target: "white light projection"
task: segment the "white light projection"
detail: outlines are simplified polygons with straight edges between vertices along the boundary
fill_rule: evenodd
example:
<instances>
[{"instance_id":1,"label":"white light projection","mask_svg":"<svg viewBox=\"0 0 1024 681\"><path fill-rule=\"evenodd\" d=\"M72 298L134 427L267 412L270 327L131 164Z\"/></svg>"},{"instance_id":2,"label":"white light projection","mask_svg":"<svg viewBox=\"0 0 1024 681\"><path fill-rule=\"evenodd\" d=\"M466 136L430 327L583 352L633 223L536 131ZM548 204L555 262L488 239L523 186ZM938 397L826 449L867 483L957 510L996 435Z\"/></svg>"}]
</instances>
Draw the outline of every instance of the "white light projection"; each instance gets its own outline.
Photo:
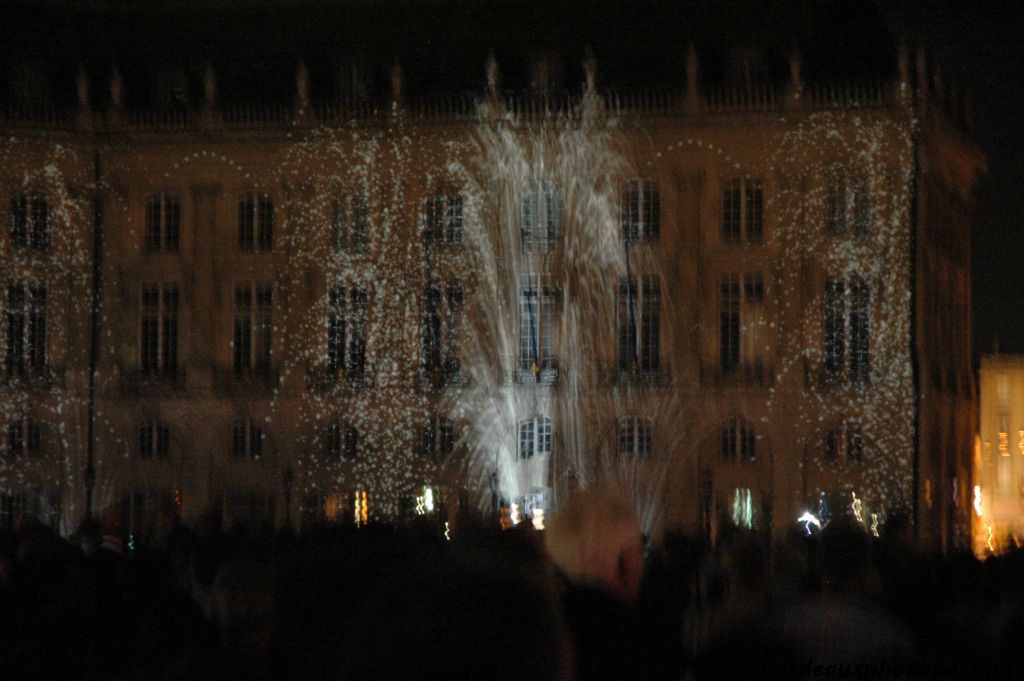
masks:
<instances>
[{"instance_id":1,"label":"white light projection","mask_svg":"<svg viewBox=\"0 0 1024 681\"><path fill-rule=\"evenodd\" d=\"M565 114L534 118L507 112L497 101L484 102L469 147L456 152L449 169L468 194L476 223L467 229L472 291L465 347L470 381L455 397L453 411L468 428L463 441L468 452L467 484L481 509L489 509L496 494L509 503L542 490L549 507L574 489L612 479L634 498L645 531L660 525L664 509L665 481L687 436L690 422L677 392L659 383L667 382L668 366L662 366L664 380L620 381L616 361L616 319L620 280L646 273L661 280L662 291L673 288L661 278L657 260L647 249L624 244L619 223L622 184L638 174L630 167L628 142L616 119L605 116L599 99L588 91L577 108ZM654 435L653 453L637 456L621 455L617 448L620 417L650 418ZM538 418L552 418L551 442L533 456L520 456L520 425ZM522 229L553 231L547 207L523 219L533 207L529 191L558 203L553 237L538 246ZM661 305L661 347L672 347L677 324L674 305ZM553 293L555 313L547 317L540 302L522 299L522 291L535 286ZM552 359L544 354L544 323L553 328Z\"/></svg>"},{"instance_id":2,"label":"white light projection","mask_svg":"<svg viewBox=\"0 0 1024 681\"><path fill-rule=\"evenodd\" d=\"M0 259L0 305L5 323L2 337L4 366L0 366L0 428L6 438L11 423L21 422L21 455L15 458L9 450L0 459L0 492L21 496L27 512L54 524L64 534L70 533L84 512L88 394L87 355L83 338L88 338L92 251L92 197L95 185L89 156L63 144L8 136L0 141L0 166L3 170L4 201L14 201L15 195L27 197L32 230L45 223L45 232L27 236L24 245L15 245L12 239L4 239ZM118 452L97 452L94 463L97 473L94 491L94 508L100 509L113 500ZM31 207L33 196L45 200L45 210ZM98 429L111 427L103 414L97 413ZM26 306L20 305L12 288L23 291ZM41 340L30 316L45 328ZM13 334L22 339L22 348L11 347ZM29 348L35 339L43 349Z\"/></svg>"}]
</instances>

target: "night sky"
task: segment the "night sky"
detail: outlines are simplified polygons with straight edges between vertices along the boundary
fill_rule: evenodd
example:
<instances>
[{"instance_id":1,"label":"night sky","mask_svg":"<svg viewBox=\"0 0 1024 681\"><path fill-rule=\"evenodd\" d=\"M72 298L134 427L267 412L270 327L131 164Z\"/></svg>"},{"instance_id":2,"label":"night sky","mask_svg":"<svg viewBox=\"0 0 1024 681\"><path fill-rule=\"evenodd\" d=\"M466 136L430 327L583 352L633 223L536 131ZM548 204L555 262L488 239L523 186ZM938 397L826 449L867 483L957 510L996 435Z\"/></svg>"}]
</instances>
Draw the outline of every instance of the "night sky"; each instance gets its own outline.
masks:
<instances>
[{"instance_id":1,"label":"night sky","mask_svg":"<svg viewBox=\"0 0 1024 681\"><path fill-rule=\"evenodd\" d=\"M189 73L190 98L198 99L202 65L211 58L218 69L218 92L222 101L262 98L287 101L294 91L294 63L300 55L307 61L315 92L330 94L339 58L364 62L373 87L386 89L386 66L394 54L401 56L409 95L432 91L481 91L484 62L491 51L498 57L506 89L525 88L529 59L543 49L563 65L560 77L564 86L575 90L582 79L581 57L588 45L598 58L602 83L609 86L683 88L685 45L697 44L705 85L729 79L727 47L756 41L765 55L755 75L761 80L786 81L785 56L793 43L802 47L805 80L891 77L895 70L894 46L902 35L912 44L921 38L943 66L944 81L966 87L973 99L973 137L987 155L989 171L978 186L978 218L973 240L974 355L991 352L996 341L1001 352L1024 352L1024 171L1024 144L1020 132L1024 98L1024 11L1017 2L981 3L962 0L885 2L803 1L552 2L500 0L353 0L327 3L302 0L135 0L129 3L98 0L7 0L0 9L0 100L10 94L13 64L26 59L45 66L55 104L74 105L74 78L80 64L92 75L94 99L102 97L112 64L118 64L128 88L128 105L145 105L155 72L173 67Z\"/></svg>"}]
</instances>

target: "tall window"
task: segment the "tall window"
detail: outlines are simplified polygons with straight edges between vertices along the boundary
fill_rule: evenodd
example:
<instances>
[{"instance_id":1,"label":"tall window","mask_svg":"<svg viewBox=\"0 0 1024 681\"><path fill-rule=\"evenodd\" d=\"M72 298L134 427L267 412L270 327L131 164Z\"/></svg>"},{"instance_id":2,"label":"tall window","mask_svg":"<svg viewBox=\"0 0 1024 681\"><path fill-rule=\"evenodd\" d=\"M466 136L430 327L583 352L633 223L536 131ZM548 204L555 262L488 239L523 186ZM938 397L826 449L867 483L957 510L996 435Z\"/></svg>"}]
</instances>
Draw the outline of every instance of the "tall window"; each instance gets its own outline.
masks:
<instances>
[{"instance_id":1,"label":"tall window","mask_svg":"<svg viewBox=\"0 0 1024 681\"><path fill-rule=\"evenodd\" d=\"M847 422L828 429L825 434L824 453L827 463L834 464L841 461L849 465L859 464L863 460L864 446L862 432L859 423Z\"/></svg>"},{"instance_id":2,"label":"tall window","mask_svg":"<svg viewBox=\"0 0 1024 681\"><path fill-rule=\"evenodd\" d=\"M37 373L45 370L47 364L46 319L47 291L45 287L16 282L8 285L6 299L6 335L5 370L7 377L24 376L28 368Z\"/></svg>"},{"instance_id":3,"label":"tall window","mask_svg":"<svg viewBox=\"0 0 1024 681\"><path fill-rule=\"evenodd\" d=\"M365 375L365 366L367 335L367 306L368 296L366 287L355 286L351 287L336 286L331 288L328 295L327 344L327 369L333 376L342 372L349 381L361 381Z\"/></svg>"},{"instance_id":4,"label":"tall window","mask_svg":"<svg viewBox=\"0 0 1024 681\"><path fill-rule=\"evenodd\" d=\"M246 252L271 252L273 245L274 205L270 196L262 193L248 192L240 197L238 204L238 240L239 250Z\"/></svg>"},{"instance_id":5,"label":"tall window","mask_svg":"<svg viewBox=\"0 0 1024 681\"><path fill-rule=\"evenodd\" d=\"M730 464L750 464L756 461L756 438L753 428L742 417L734 416L720 429L720 454L723 462Z\"/></svg>"},{"instance_id":6,"label":"tall window","mask_svg":"<svg viewBox=\"0 0 1024 681\"><path fill-rule=\"evenodd\" d=\"M12 247L21 248L30 246L35 249L42 250L48 249L50 244L50 209L48 200L42 194L21 192L11 195L11 229L10 234Z\"/></svg>"},{"instance_id":7,"label":"tall window","mask_svg":"<svg viewBox=\"0 0 1024 681\"><path fill-rule=\"evenodd\" d=\"M177 285L144 284L142 291L142 309L140 339L141 370L146 373L173 372L177 366L178 319L179 294Z\"/></svg>"},{"instance_id":8,"label":"tall window","mask_svg":"<svg viewBox=\"0 0 1024 681\"><path fill-rule=\"evenodd\" d=\"M552 446L552 423L549 417L535 417L519 422L518 460L530 459L535 455L551 454Z\"/></svg>"},{"instance_id":9,"label":"tall window","mask_svg":"<svg viewBox=\"0 0 1024 681\"><path fill-rule=\"evenodd\" d=\"M155 419L148 419L140 423L138 430L138 457L145 460L155 459L163 461L168 459L169 453L169 428Z\"/></svg>"},{"instance_id":10,"label":"tall window","mask_svg":"<svg viewBox=\"0 0 1024 681\"><path fill-rule=\"evenodd\" d=\"M252 284L246 283L235 286L234 360L234 370L237 375L252 372L259 374L269 374L271 363L272 331L272 314L273 310L272 287L268 284Z\"/></svg>"},{"instance_id":11,"label":"tall window","mask_svg":"<svg viewBox=\"0 0 1024 681\"><path fill-rule=\"evenodd\" d=\"M424 238L429 243L458 245L462 242L463 220L463 198L457 194L437 195L425 199L425 215Z\"/></svg>"},{"instance_id":12,"label":"tall window","mask_svg":"<svg viewBox=\"0 0 1024 681\"><path fill-rule=\"evenodd\" d=\"M638 283L635 277L625 277L620 279L617 322L619 352L618 363L620 372L656 372L660 367L660 282L656 275L643 275Z\"/></svg>"},{"instance_id":13,"label":"tall window","mask_svg":"<svg viewBox=\"0 0 1024 681\"><path fill-rule=\"evenodd\" d=\"M647 179L636 179L626 183L622 191L620 210L620 225L623 238L629 241L634 241L642 239L657 239L659 234L661 209L659 192L656 184Z\"/></svg>"},{"instance_id":14,"label":"tall window","mask_svg":"<svg viewBox=\"0 0 1024 681\"><path fill-rule=\"evenodd\" d=\"M358 452L358 430L350 421L334 420L325 428L323 433L324 455L327 460L336 462L344 460L349 461L355 460Z\"/></svg>"},{"instance_id":15,"label":"tall window","mask_svg":"<svg viewBox=\"0 0 1024 681\"><path fill-rule=\"evenodd\" d=\"M445 416L441 415L430 416L423 428L421 446L423 457L429 460L446 460L453 454L455 441L453 421Z\"/></svg>"},{"instance_id":16,"label":"tall window","mask_svg":"<svg viewBox=\"0 0 1024 681\"><path fill-rule=\"evenodd\" d=\"M262 425L254 419L238 419L232 426L232 454L234 458L239 459L260 460L262 456L264 436Z\"/></svg>"},{"instance_id":17,"label":"tall window","mask_svg":"<svg viewBox=\"0 0 1024 681\"><path fill-rule=\"evenodd\" d=\"M42 448L42 425L30 418L19 418L8 422L6 444L8 457L15 459L19 458L27 454L32 455L38 454Z\"/></svg>"},{"instance_id":18,"label":"tall window","mask_svg":"<svg viewBox=\"0 0 1024 681\"><path fill-rule=\"evenodd\" d=\"M731 376L741 372L750 380L760 381L763 361L761 332L764 322L764 281L761 273L724 273L720 280L720 334L719 351L720 369L724 375Z\"/></svg>"},{"instance_id":19,"label":"tall window","mask_svg":"<svg viewBox=\"0 0 1024 681\"><path fill-rule=\"evenodd\" d=\"M422 368L427 376L440 380L452 380L457 378L460 368L457 347L457 337L462 324L463 294L461 283L455 282L444 288L434 285L428 286L424 292L422 342Z\"/></svg>"},{"instance_id":20,"label":"tall window","mask_svg":"<svg viewBox=\"0 0 1024 681\"><path fill-rule=\"evenodd\" d=\"M339 197L332 204L332 223L331 242L333 251L341 253L346 252L353 253L364 252L367 246L369 237L369 215L368 202L366 196L362 194L352 194Z\"/></svg>"},{"instance_id":21,"label":"tall window","mask_svg":"<svg viewBox=\"0 0 1024 681\"><path fill-rule=\"evenodd\" d=\"M529 188L522 195L521 233L524 250L536 252L546 252L561 238L562 228L562 197L554 185L548 181Z\"/></svg>"},{"instance_id":22,"label":"tall window","mask_svg":"<svg viewBox=\"0 0 1024 681\"><path fill-rule=\"evenodd\" d=\"M727 243L760 243L763 239L763 185L761 179L747 178L735 178L723 181L722 192L722 240Z\"/></svg>"},{"instance_id":23,"label":"tall window","mask_svg":"<svg viewBox=\"0 0 1024 681\"><path fill-rule=\"evenodd\" d=\"M870 292L866 283L856 278L849 281L830 279L826 281L824 303L824 366L829 375L861 383L868 382L870 374Z\"/></svg>"},{"instance_id":24,"label":"tall window","mask_svg":"<svg viewBox=\"0 0 1024 681\"><path fill-rule=\"evenodd\" d=\"M620 456L645 459L649 457L652 449L652 425L650 420L642 417L629 416L620 419L618 434L618 452Z\"/></svg>"},{"instance_id":25,"label":"tall window","mask_svg":"<svg viewBox=\"0 0 1024 681\"><path fill-rule=\"evenodd\" d=\"M850 179L841 175L833 175L827 179L826 204L826 232L832 236L843 236L849 233L855 236L866 235L870 225L870 205L866 181L860 178Z\"/></svg>"},{"instance_id":26,"label":"tall window","mask_svg":"<svg viewBox=\"0 0 1024 681\"><path fill-rule=\"evenodd\" d=\"M147 200L145 213L144 252L149 253L169 252L173 253L179 250L181 211L180 201L177 197L166 194L157 194Z\"/></svg>"},{"instance_id":27,"label":"tall window","mask_svg":"<svg viewBox=\"0 0 1024 681\"><path fill-rule=\"evenodd\" d=\"M521 380L540 380L548 378L544 371L557 371L558 364L555 352L557 327L558 291L556 287L543 284L540 275L530 275L523 280L520 287L519 304L518 365Z\"/></svg>"}]
</instances>

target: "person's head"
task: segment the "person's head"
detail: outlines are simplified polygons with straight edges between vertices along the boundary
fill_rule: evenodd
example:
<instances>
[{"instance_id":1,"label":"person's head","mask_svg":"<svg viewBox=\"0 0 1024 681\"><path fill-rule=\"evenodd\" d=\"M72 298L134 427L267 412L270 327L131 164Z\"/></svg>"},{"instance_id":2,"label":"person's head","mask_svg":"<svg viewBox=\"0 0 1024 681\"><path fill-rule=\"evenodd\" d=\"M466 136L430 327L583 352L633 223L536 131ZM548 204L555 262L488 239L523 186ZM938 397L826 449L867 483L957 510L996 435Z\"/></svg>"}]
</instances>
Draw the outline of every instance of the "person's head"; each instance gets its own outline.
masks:
<instances>
[{"instance_id":1,"label":"person's head","mask_svg":"<svg viewBox=\"0 0 1024 681\"><path fill-rule=\"evenodd\" d=\"M585 490L576 495L558 511L547 525L545 542L553 562L569 580L601 587L626 603L634 603L638 596L641 576L643 571L643 535L633 506L624 495L610 488L599 487Z\"/></svg>"}]
</instances>

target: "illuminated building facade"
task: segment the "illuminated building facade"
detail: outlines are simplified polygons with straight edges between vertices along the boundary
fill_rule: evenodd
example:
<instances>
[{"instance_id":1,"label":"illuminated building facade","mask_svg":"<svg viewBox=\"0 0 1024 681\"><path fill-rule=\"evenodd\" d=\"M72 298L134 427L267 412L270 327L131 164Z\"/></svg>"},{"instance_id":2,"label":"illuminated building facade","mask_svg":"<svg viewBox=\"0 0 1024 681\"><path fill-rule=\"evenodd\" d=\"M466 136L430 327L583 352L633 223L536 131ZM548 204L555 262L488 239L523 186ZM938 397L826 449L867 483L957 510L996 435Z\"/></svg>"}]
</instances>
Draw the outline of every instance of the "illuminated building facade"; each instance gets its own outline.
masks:
<instances>
[{"instance_id":1,"label":"illuminated building facade","mask_svg":"<svg viewBox=\"0 0 1024 681\"><path fill-rule=\"evenodd\" d=\"M981 358L979 382L980 432L974 462L974 550L980 556L1003 551L1015 543L1019 545L1024 529L1024 357L1013 355L986 355Z\"/></svg>"},{"instance_id":2,"label":"illuminated building facade","mask_svg":"<svg viewBox=\"0 0 1024 681\"><path fill-rule=\"evenodd\" d=\"M914 70L901 50L891 82L836 86L805 84L798 55L789 56L787 81L702 89L698 54L690 50L679 90L632 94L600 90L593 60L584 68L583 96L552 97L557 68L540 58L528 93L505 94L496 63L486 67L487 87L470 97L407 96L400 66L389 68L385 100L360 97L355 76L338 97L317 101L309 72L300 63L287 106L221 104L217 73L207 64L185 79L183 101L131 109L118 71L97 95L84 71L77 80L78 107L58 115L10 106L2 146L4 314L4 514L78 518L91 459L96 509L123 502L135 528L163 502L176 504L189 519L212 507L227 521L240 517L277 523L450 511L459 502L502 501L520 518L550 507L565 492L628 465L656 481L644 493L658 524L717 533L727 524L782 530L808 510L822 520L849 512L870 528L897 511L914 512L924 541L948 543L969 524L974 391L970 368L969 253L973 183L985 162L942 105L943 93L919 52ZM613 207L615 239L580 242L590 216L570 173L500 184L478 163L500 131L525 148L539 149L549 131L593 130L619 157L585 192ZM468 399L488 376L520 406L499 434L481 431ZM623 250L609 276L589 283L577 277L571 249L581 244ZM481 234L514 234L513 272L481 269ZM510 298L481 303L489 275L511 277ZM511 340L484 333L494 315ZM507 450L510 465L489 464L491 450Z\"/></svg>"}]
</instances>

